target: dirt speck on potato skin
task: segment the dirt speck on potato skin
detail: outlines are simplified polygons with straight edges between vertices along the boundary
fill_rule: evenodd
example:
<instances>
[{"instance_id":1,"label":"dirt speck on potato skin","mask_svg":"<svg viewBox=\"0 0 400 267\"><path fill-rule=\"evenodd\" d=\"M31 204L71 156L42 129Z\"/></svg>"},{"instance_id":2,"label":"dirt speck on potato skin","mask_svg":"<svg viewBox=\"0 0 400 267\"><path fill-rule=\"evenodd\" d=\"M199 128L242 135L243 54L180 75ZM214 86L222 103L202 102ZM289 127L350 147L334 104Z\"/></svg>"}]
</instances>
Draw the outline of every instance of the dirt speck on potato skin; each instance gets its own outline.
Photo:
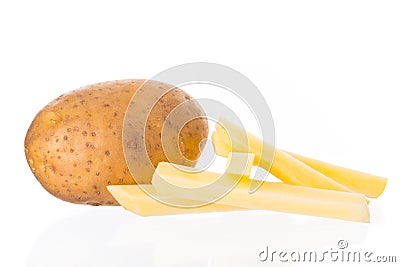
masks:
<instances>
[{"instance_id":1,"label":"dirt speck on potato skin","mask_svg":"<svg viewBox=\"0 0 400 267\"><path fill-rule=\"evenodd\" d=\"M119 184L136 184L127 168L122 149L122 127L125 111L133 95L144 80L121 80L90 85L60 96L48 104L38 113L30 126L25 139L25 152L28 164L36 178L48 192L63 200L74 203L93 205L119 205L106 189L106 185ZM170 111L184 101L192 98L180 89L174 89L169 92L158 101L149 117L150 134L145 136L146 146L149 150L150 160L155 167L159 162L167 160L161 148L161 127ZM180 134L180 148L186 158L193 160L198 158L201 152L199 146L209 133L206 119L199 118L193 120L184 126ZM195 107L199 114L204 114L200 107Z\"/></svg>"}]
</instances>

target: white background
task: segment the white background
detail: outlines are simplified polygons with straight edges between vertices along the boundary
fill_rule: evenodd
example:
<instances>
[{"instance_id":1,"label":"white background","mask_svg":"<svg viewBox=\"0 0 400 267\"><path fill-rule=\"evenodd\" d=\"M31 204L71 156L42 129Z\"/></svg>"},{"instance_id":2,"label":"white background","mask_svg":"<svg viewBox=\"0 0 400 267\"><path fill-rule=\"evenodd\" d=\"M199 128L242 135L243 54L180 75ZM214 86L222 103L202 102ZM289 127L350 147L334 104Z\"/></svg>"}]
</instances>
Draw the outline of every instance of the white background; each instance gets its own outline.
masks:
<instances>
[{"instance_id":1,"label":"white background","mask_svg":"<svg viewBox=\"0 0 400 267\"><path fill-rule=\"evenodd\" d=\"M345 239L354 250L369 250L381 255L396 255L399 262L399 171L400 129L399 125L400 55L400 2L394 1L109 1L0 1L0 40L1 140L1 175L0 266L11 266L267 266L258 261L258 253L267 245L276 249L317 250L335 248L338 240ZM23 140L30 123L36 113L47 103L64 92L95 82L128 78L147 78L171 66L196 61L207 61L227 65L245 74L258 86L267 100L274 118L278 146L296 152L345 166L388 177L389 181L382 197L370 203L371 224L363 224L262 211L144 218L131 214L118 207L92 207L69 204L54 198L41 187L30 171L24 156Z\"/></svg>"}]
</instances>

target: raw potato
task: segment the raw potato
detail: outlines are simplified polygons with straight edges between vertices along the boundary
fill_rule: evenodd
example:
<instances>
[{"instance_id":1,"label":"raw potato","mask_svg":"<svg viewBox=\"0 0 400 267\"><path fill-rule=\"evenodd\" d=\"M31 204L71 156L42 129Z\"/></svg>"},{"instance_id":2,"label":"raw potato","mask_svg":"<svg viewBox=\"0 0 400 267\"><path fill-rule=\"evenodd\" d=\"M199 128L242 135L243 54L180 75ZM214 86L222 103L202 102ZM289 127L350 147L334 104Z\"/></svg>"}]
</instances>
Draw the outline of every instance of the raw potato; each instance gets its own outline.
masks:
<instances>
[{"instance_id":1,"label":"raw potato","mask_svg":"<svg viewBox=\"0 0 400 267\"><path fill-rule=\"evenodd\" d=\"M351 189L355 192L361 193L371 198L376 198L380 196L383 192L385 188L387 182L386 178L377 176L346 168L338 166L328 163L313 159L289 152L288 153L293 157L301 161L314 169L336 181L346 186Z\"/></svg>"},{"instance_id":2,"label":"raw potato","mask_svg":"<svg viewBox=\"0 0 400 267\"><path fill-rule=\"evenodd\" d=\"M229 129L230 137L228 134L220 125L216 124L216 130L212 135L212 137L216 153L221 156L226 156L231 150L230 139L235 142L236 152L241 152L245 153L250 152L255 154L255 159L254 164L270 171L272 174L285 183L295 185L308 186L323 189L335 190L347 192L352 192L352 190L319 172L307 165L291 156L287 153L278 149L274 149L271 145L264 143L258 138L251 134L247 133L248 139L248 145L236 136L240 136L239 132L242 131L239 127L225 120L220 119L221 124L225 127ZM264 155L274 153L274 158L272 164L267 157L260 158L262 148Z\"/></svg>"},{"instance_id":3,"label":"raw potato","mask_svg":"<svg viewBox=\"0 0 400 267\"><path fill-rule=\"evenodd\" d=\"M153 216L162 215L181 214L207 212L215 212L230 211L243 210L243 208L216 204L212 203L205 205L201 202L190 200L183 200L190 205L186 207L179 207L171 205L171 196L165 195L158 193L152 185L112 185L107 187L108 191L112 194L119 204L129 211L142 216ZM237 175L249 176L254 159L254 154L240 153L234 152L229 154L226 167L226 171Z\"/></svg>"},{"instance_id":4,"label":"raw potato","mask_svg":"<svg viewBox=\"0 0 400 267\"><path fill-rule=\"evenodd\" d=\"M119 203L122 206L127 210L142 216L156 216L165 215L184 214L210 212L220 212L246 210L242 208L222 205L212 203L210 204L197 207L183 208L185 207L175 207L163 203L169 203L169 197L158 193L152 185L113 185L106 187ZM146 193L139 187L143 187ZM192 201L194 205L197 201ZM151 194L151 198L148 194Z\"/></svg>"},{"instance_id":5,"label":"raw potato","mask_svg":"<svg viewBox=\"0 0 400 267\"><path fill-rule=\"evenodd\" d=\"M126 109L133 95L145 80L124 80L101 83L87 86L59 97L47 105L37 114L28 131L25 140L25 152L28 163L32 171L38 180L46 190L55 196L63 200L75 203L95 205L119 205L108 191L105 186L123 184L136 184L127 167L122 148L122 126ZM160 135L162 126L170 111L180 104L192 98L180 89L175 88L163 96L156 104L149 117L150 124L146 124L146 131L145 138L146 146L152 165L157 166L158 162L167 160L162 149ZM185 125L179 134L179 147L185 157L190 160L199 158L201 141L207 137L208 133L207 120L198 117ZM192 108L198 115L205 115L199 105ZM152 81L154 88L168 85ZM150 182L152 177L147 177L146 182Z\"/></svg>"},{"instance_id":6,"label":"raw potato","mask_svg":"<svg viewBox=\"0 0 400 267\"><path fill-rule=\"evenodd\" d=\"M202 202L190 200L181 200L181 203L184 202L188 204L188 206L175 206L171 205L176 198L169 195L165 195L158 193L152 185L112 185L107 187L108 191L112 194L119 204L129 211L142 216L154 216L161 215L182 214L208 212L215 212L230 211L243 210L243 208L210 203L206 205ZM229 154L226 167L226 171L237 175L249 176L254 159L254 154L240 153L233 152Z\"/></svg>"},{"instance_id":7,"label":"raw potato","mask_svg":"<svg viewBox=\"0 0 400 267\"><path fill-rule=\"evenodd\" d=\"M255 159L254 164L269 170L272 174L287 184L291 184L326 189L360 193L372 198L378 198L383 192L387 182L386 178L377 176L338 166L275 148L274 161L271 163L267 157L260 158L261 146L264 154L273 153L273 147L251 134L247 133L249 143L249 147L242 144L243 142L238 140L236 132L242 130L233 124L223 119L220 119L222 125L229 128L232 136L228 136L225 130L217 124L216 129L212 134L212 138L216 154L227 158L229 153L232 150L230 138L231 137L235 143L237 151L244 152L250 151L255 154Z\"/></svg>"},{"instance_id":8,"label":"raw potato","mask_svg":"<svg viewBox=\"0 0 400 267\"><path fill-rule=\"evenodd\" d=\"M235 188L214 203L216 204L239 207L247 209L261 209L333 218L361 222L369 222L370 219L367 200L363 194L320 189L272 182L264 182L257 191L251 194L249 192L250 180L243 176ZM205 171L201 172L191 171L183 171L172 164L164 162L158 164L152 183L159 194L174 196L185 199L208 202L209 198L209 193L201 194L196 194L189 190L182 190L182 188L187 189L201 187L208 183L217 179L221 179L221 174ZM219 192L224 190L225 183L218 183L211 189ZM235 174L227 174L224 179L236 179Z\"/></svg>"}]
</instances>

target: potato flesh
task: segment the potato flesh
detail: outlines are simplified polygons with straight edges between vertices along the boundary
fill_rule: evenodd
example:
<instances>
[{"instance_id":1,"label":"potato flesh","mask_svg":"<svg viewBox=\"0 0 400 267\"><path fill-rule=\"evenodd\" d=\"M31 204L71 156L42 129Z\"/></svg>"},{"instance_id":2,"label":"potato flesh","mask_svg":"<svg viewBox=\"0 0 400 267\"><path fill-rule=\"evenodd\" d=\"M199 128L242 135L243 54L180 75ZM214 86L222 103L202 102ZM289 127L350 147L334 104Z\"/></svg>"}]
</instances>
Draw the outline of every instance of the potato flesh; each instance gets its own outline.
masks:
<instances>
[{"instance_id":1,"label":"potato flesh","mask_svg":"<svg viewBox=\"0 0 400 267\"><path fill-rule=\"evenodd\" d=\"M249 194L250 179L243 177L235 188L216 202L218 204L233 206L249 209L259 209L308 215L333 218L352 221L363 222L369 222L369 212L366 198L361 194L320 189L269 182L264 182L256 192ZM182 191L178 187L189 188L200 187L219 178L220 174L209 172L203 172L199 173L182 171L176 168L170 163L159 163L152 181L155 188L159 193L198 201L208 201L208 195L192 194L188 191L182 195ZM228 175L232 179L236 179L235 175ZM215 184L215 186L224 186L220 185Z\"/></svg>"},{"instance_id":2,"label":"potato flesh","mask_svg":"<svg viewBox=\"0 0 400 267\"><path fill-rule=\"evenodd\" d=\"M223 127L216 124L216 130L212 135L214 146L217 147L216 152L218 155L226 157L231 150L230 140L236 142L235 145L236 152L248 152L256 154L254 164L259 166L267 170L272 174L285 183L295 185L308 186L323 189L335 190L347 192L352 192L352 190L317 171L291 156L287 153L276 148L272 164L267 158L260 158L262 149L267 153L271 153L274 149L271 145L264 143L256 137L247 133L248 139L248 147L243 140L234 137L239 130L238 127L224 120L221 124L229 129L230 137Z\"/></svg>"},{"instance_id":3,"label":"potato flesh","mask_svg":"<svg viewBox=\"0 0 400 267\"><path fill-rule=\"evenodd\" d=\"M369 174L346 168L338 166L303 156L289 152L288 152L291 156L301 161L307 165L339 183L341 183L355 192L361 193L371 198L376 198L380 196L383 192L387 183L387 179L385 178Z\"/></svg>"},{"instance_id":4,"label":"potato flesh","mask_svg":"<svg viewBox=\"0 0 400 267\"><path fill-rule=\"evenodd\" d=\"M259 164L271 172L275 176L288 184L300 185L333 190L346 191L351 191L363 194L371 198L378 198L383 192L387 182L386 178L381 177L338 166L275 148L275 156L272 164L264 158L260 159L261 149L271 150L273 148L268 144L251 134L247 133L249 140L249 148L239 145L240 151L245 153L246 149L255 154L255 165ZM217 125L212 137L216 154L222 156L227 157L231 150L230 141L225 130ZM223 124L229 125L233 136L237 130L237 126L233 125L228 122L223 120ZM316 174L316 172L323 175Z\"/></svg>"},{"instance_id":5,"label":"potato flesh","mask_svg":"<svg viewBox=\"0 0 400 267\"><path fill-rule=\"evenodd\" d=\"M143 216L175 215L176 214L202 213L207 212L216 212L229 211L246 210L242 208L217 204L210 204L202 206L186 208L180 207L175 207L167 204L170 197L157 192L152 185L114 185L112 186L107 186L107 188L117 201L122 206L127 210L136 214ZM191 202L195 204L196 200ZM146 194L143 190L147 192Z\"/></svg>"},{"instance_id":6,"label":"potato flesh","mask_svg":"<svg viewBox=\"0 0 400 267\"><path fill-rule=\"evenodd\" d=\"M118 202L122 206L127 210L139 215L144 216L170 215L177 214L212 212L232 211L239 210L244 210L244 208L211 203L206 205L197 201L185 200L191 207L178 207L169 205L171 196L159 194L152 185L114 185L112 186L107 186L108 190ZM240 153L234 152L229 154L226 167L228 172L239 175L249 176L254 159L254 154Z\"/></svg>"}]
</instances>

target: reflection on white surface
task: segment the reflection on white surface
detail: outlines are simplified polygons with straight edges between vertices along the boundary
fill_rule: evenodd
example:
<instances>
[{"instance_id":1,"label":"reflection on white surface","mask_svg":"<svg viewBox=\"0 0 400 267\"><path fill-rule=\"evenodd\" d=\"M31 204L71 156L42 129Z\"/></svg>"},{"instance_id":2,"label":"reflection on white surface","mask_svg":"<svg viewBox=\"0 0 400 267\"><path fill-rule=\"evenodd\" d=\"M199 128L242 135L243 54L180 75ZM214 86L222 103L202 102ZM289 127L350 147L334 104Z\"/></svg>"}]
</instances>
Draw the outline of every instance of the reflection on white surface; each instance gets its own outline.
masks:
<instances>
[{"instance_id":1,"label":"reflection on white surface","mask_svg":"<svg viewBox=\"0 0 400 267\"><path fill-rule=\"evenodd\" d=\"M259 262L258 255L267 245L276 249L299 250L318 250L324 248L334 247L341 238L352 244L362 244L368 229L368 224L364 224L263 211L249 211L154 217L140 217L125 211L118 207L98 207L87 213L78 214L50 225L37 241L31 251L28 261L28 267L81 266L111 266L115 267L124 266L163 266L167 267L190 266L198 267L209 266L281 266L274 263Z\"/></svg>"}]
</instances>

